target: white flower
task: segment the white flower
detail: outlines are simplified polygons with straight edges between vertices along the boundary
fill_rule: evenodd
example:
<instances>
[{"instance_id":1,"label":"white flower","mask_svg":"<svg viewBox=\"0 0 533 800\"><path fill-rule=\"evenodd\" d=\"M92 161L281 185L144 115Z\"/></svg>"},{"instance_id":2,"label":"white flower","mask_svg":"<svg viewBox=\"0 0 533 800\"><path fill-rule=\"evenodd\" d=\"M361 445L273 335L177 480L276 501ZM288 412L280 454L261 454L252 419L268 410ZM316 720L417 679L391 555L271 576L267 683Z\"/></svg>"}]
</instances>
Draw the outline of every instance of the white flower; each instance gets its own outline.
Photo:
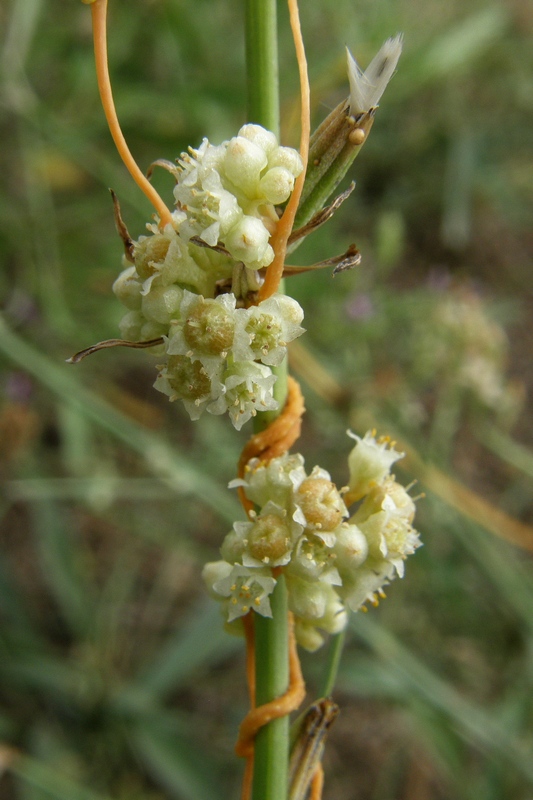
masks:
<instances>
[{"instance_id":1,"label":"white flower","mask_svg":"<svg viewBox=\"0 0 533 800\"><path fill-rule=\"evenodd\" d=\"M167 350L170 355L186 355L193 361L197 360L201 361L209 375L218 373L233 343L235 326L235 311L236 299L233 294L224 294L212 300L185 290L179 311L179 319L171 328Z\"/></svg>"},{"instance_id":2,"label":"white flower","mask_svg":"<svg viewBox=\"0 0 533 800\"><path fill-rule=\"evenodd\" d=\"M243 523L248 527L240 529L245 536L246 545L242 555L242 562L246 567L275 566L284 566L290 561L293 542L302 529L293 522L283 509L270 501L256 518L251 523Z\"/></svg>"},{"instance_id":3,"label":"white flower","mask_svg":"<svg viewBox=\"0 0 533 800\"><path fill-rule=\"evenodd\" d=\"M342 587L338 589L339 595L349 609L356 612L367 602L377 606L378 598L383 596L383 587L387 585L394 576L394 566L383 559L379 564L368 566L364 565L359 569L343 579Z\"/></svg>"},{"instance_id":4,"label":"white flower","mask_svg":"<svg viewBox=\"0 0 533 800\"><path fill-rule=\"evenodd\" d=\"M223 379L225 387L225 400L233 425L239 431L243 424L259 411L274 410L279 406L273 396L272 391L276 378L268 367L252 362L235 362L225 373Z\"/></svg>"},{"instance_id":5,"label":"white flower","mask_svg":"<svg viewBox=\"0 0 533 800\"><path fill-rule=\"evenodd\" d=\"M142 294L146 294L154 281L164 285L170 285L178 280L181 262L188 257L187 247L179 238L175 230L169 224L163 232L156 232L149 236L140 236L134 247L133 255L138 276L143 285Z\"/></svg>"},{"instance_id":6,"label":"white flower","mask_svg":"<svg viewBox=\"0 0 533 800\"><path fill-rule=\"evenodd\" d=\"M368 431L363 438L349 431L348 435L358 442L348 456L348 464L350 473L348 502L352 503L364 496L374 486L379 484L389 475L391 466L398 460L404 457L404 454L395 450L387 436L376 439L374 433Z\"/></svg>"},{"instance_id":7,"label":"white flower","mask_svg":"<svg viewBox=\"0 0 533 800\"><path fill-rule=\"evenodd\" d=\"M270 500L291 514L294 510L293 493L306 477L304 466L304 460L301 454L286 454L273 459L266 465L255 459L251 460L248 464L245 471L245 479L236 479L230 482L229 488L244 487L247 498L263 509Z\"/></svg>"},{"instance_id":8,"label":"white flower","mask_svg":"<svg viewBox=\"0 0 533 800\"><path fill-rule=\"evenodd\" d=\"M169 355L166 364L162 366L154 385L157 390L165 394L173 401L181 399L192 421L198 419L205 409L214 414L222 414L227 408L223 397L225 390L224 386L220 379L222 374L222 362L217 371L212 370L209 374L200 360L193 361L186 355Z\"/></svg>"},{"instance_id":9,"label":"white flower","mask_svg":"<svg viewBox=\"0 0 533 800\"><path fill-rule=\"evenodd\" d=\"M300 537L294 548L290 563L286 568L288 573L310 581L320 581L327 584L338 585L342 583L339 573L335 565L336 556L332 549L333 541L325 541L322 537L311 534L305 534Z\"/></svg>"},{"instance_id":10,"label":"white flower","mask_svg":"<svg viewBox=\"0 0 533 800\"><path fill-rule=\"evenodd\" d=\"M403 578L405 558L416 550L421 544L418 533L412 526L415 510L414 502L402 486L389 477L386 481L372 489L350 521L357 525L366 538L369 546L368 564L377 564L381 561L386 561L393 566L399 576Z\"/></svg>"},{"instance_id":11,"label":"white flower","mask_svg":"<svg viewBox=\"0 0 533 800\"><path fill-rule=\"evenodd\" d=\"M213 246L223 239L228 230L236 224L242 213L235 196L224 188L221 177L218 171L225 154L226 145L213 146L205 138L198 150L190 149L190 153L183 153L178 163L181 169L174 194L178 207L187 214L180 226L180 235L187 240L193 236L198 236L209 245Z\"/></svg>"},{"instance_id":12,"label":"white flower","mask_svg":"<svg viewBox=\"0 0 533 800\"><path fill-rule=\"evenodd\" d=\"M299 325L303 319L303 310L296 300L284 295L276 294L256 305L246 309L238 309L236 317L236 327L233 351L235 359L239 361L258 360L267 365L279 365L283 360L286 354L287 344L302 334L305 330Z\"/></svg>"},{"instance_id":13,"label":"white flower","mask_svg":"<svg viewBox=\"0 0 533 800\"><path fill-rule=\"evenodd\" d=\"M269 570L252 569L236 564L231 569L228 575L214 582L212 586L213 590L222 597L229 598L227 609L229 622L241 616L246 615L251 609L265 617L272 617L269 595L273 592L276 582Z\"/></svg>"},{"instance_id":14,"label":"white flower","mask_svg":"<svg viewBox=\"0 0 533 800\"><path fill-rule=\"evenodd\" d=\"M387 40L364 72L363 72L347 48L348 73L350 88L350 112L353 117L369 111L377 106L395 70L402 51L402 34L398 35Z\"/></svg>"}]
</instances>

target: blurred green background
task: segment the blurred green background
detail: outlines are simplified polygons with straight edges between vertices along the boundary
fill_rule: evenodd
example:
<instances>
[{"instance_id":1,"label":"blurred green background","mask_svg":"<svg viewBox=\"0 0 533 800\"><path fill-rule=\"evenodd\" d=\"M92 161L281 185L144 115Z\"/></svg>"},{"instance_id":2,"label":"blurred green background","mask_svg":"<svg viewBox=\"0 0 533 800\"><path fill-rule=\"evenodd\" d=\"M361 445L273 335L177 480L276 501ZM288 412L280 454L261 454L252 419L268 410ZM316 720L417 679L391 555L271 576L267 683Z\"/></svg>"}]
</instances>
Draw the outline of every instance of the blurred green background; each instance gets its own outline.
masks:
<instances>
[{"instance_id":1,"label":"blurred green background","mask_svg":"<svg viewBox=\"0 0 533 800\"><path fill-rule=\"evenodd\" d=\"M303 265L328 258L356 242L364 257L359 270L332 278L328 271L292 278L287 289L304 305L308 332L292 353L293 369L302 381L308 408L300 447L309 468L320 462L340 485L346 480L347 428L390 433L408 453L397 474L421 499L416 523L425 542L379 608L353 618L335 698L343 708L326 752L326 800L530 800L533 794L533 527L532 317L533 193L533 6L521 1L319 0L301 5L317 124L346 93L345 43L365 67L385 38L403 30L406 50L383 101L370 138L351 171L358 187L333 221L304 243L293 258ZM63 363L75 351L116 334L122 310L110 289L120 269L122 246L114 230L109 185L117 192L131 235L140 236L152 212L114 152L99 104L94 75L89 9L74 0L9 0L0 7L1 53L0 354L0 514L0 797L4 800L198 800L238 797L241 767L231 753L245 705L242 641L223 634L217 606L206 598L199 574L240 512L236 498L226 489L247 433L237 434L225 419L204 416L197 424L153 389L154 361L142 351L115 350L99 354L75 367ZM158 157L173 159L190 144L230 138L246 120L242 3L229 0L115 0L110 9L110 61L117 106L127 140L143 169ZM297 144L297 73L284 5L279 6L284 144ZM303 658L311 694L320 683L326 652ZM170 203L172 179L162 171L153 181Z\"/></svg>"}]
</instances>

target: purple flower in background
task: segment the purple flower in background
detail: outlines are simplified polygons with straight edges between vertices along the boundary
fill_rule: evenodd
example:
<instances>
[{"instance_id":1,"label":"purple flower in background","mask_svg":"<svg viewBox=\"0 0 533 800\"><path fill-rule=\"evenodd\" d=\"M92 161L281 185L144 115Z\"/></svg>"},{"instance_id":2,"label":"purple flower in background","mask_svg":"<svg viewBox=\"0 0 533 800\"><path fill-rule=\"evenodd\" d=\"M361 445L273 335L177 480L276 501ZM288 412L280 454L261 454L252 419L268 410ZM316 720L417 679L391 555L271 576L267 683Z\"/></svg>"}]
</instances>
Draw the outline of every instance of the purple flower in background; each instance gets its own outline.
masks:
<instances>
[{"instance_id":1,"label":"purple flower in background","mask_svg":"<svg viewBox=\"0 0 533 800\"><path fill-rule=\"evenodd\" d=\"M371 298L368 294L361 293L353 296L346 302L345 309L347 316L352 320L365 320L371 318L375 313L375 308Z\"/></svg>"}]
</instances>

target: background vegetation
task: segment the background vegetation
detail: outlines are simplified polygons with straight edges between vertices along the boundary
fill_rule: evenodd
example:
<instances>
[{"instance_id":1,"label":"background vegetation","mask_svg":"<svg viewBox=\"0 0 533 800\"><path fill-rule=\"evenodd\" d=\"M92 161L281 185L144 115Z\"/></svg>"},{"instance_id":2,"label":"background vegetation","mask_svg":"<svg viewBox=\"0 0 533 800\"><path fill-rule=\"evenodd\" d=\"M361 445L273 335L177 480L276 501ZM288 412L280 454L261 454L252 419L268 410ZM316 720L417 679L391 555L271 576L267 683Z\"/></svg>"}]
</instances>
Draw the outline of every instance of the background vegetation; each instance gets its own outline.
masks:
<instances>
[{"instance_id":1,"label":"background vegetation","mask_svg":"<svg viewBox=\"0 0 533 800\"><path fill-rule=\"evenodd\" d=\"M309 467L320 462L341 484L345 476L346 430L390 432L408 453L401 475L418 481L413 494L424 492L417 519L425 543L379 608L353 618L336 698L343 708L328 745L326 798L338 800L525 800L532 797L533 640L532 493L533 468L531 283L533 172L533 10L520 0L357 0L322 0L302 6L317 123L347 91L343 47L346 42L365 66L385 38L404 30L405 50L370 137L352 171L358 187L339 215L294 254L301 264L328 258L355 240L364 257L360 270L332 278L327 272L292 279L289 288L305 308L309 333L292 355L294 370L303 382L308 408L301 447ZM245 707L242 643L222 633L217 605L205 598L199 575L239 511L237 501L225 488L247 434L237 435L224 419L207 417L196 425L151 388L155 366L143 351L103 352L75 367L63 363L74 351L116 334L122 310L109 289L120 268L121 244L115 233L108 185L118 193L129 230L139 236L151 211L118 160L107 132L96 91L87 7L62 0L12 0L0 8L3 37L1 95L0 289L4 310L0 333L0 471L4 480L0 508L0 794L3 800L198 800L237 796L240 768L232 756L233 740ZM159 157L173 158L206 135L215 143L232 136L245 119L242 4L233 0L145 0L123 3L111 2L110 57L117 104L127 138L142 167ZM297 142L297 80L284 6L280 8L284 143ZM320 682L321 655L303 659L311 688ZM171 180L164 172L153 179L170 198Z\"/></svg>"}]
</instances>

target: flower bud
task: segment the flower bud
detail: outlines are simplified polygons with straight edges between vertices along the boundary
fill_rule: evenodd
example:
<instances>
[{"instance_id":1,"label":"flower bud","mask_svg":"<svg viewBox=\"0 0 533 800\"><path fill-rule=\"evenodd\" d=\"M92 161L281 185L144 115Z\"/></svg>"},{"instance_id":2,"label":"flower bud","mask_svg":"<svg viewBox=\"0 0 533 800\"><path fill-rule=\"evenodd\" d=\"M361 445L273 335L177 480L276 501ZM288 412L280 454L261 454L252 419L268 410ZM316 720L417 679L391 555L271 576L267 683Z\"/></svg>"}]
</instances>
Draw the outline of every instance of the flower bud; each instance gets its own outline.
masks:
<instances>
[{"instance_id":1,"label":"flower bud","mask_svg":"<svg viewBox=\"0 0 533 800\"><path fill-rule=\"evenodd\" d=\"M158 323L168 325L172 319L177 317L179 313L179 309L183 296L183 290L174 284L169 286L154 286L147 294L142 297L142 311L146 318Z\"/></svg>"},{"instance_id":2,"label":"flower bud","mask_svg":"<svg viewBox=\"0 0 533 800\"><path fill-rule=\"evenodd\" d=\"M340 525L336 532L336 541L333 549L337 557L337 566L341 573L358 568L365 560L368 553L368 544L364 535L357 525L344 523Z\"/></svg>"},{"instance_id":3,"label":"flower bud","mask_svg":"<svg viewBox=\"0 0 533 800\"><path fill-rule=\"evenodd\" d=\"M269 155L268 163L269 169L273 168L282 167L286 169L296 178L303 170L303 165L301 157L297 150L289 147L280 146Z\"/></svg>"},{"instance_id":4,"label":"flower bud","mask_svg":"<svg viewBox=\"0 0 533 800\"><path fill-rule=\"evenodd\" d=\"M314 621L322 618L325 613L330 589L329 585L316 581L310 581L294 576L289 576L287 580L290 608L297 617L310 621Z\"/></svg>"},{"instance_id":5,"label":"flower bud","mask_svg":"<svg viewBox=\"0 0 533 800\"><path fill-rule=\"evenodd\" d=\"M121 272L113 284L112 289L115 295L120 302L129 309L136 310L140 310L142 301L141 290L142 287L138 279L135 266L132 265Z\"/></svg>"},{"instance_id":6,"label":"flower bud","mask_svg":"<svg viewBox=\"0 0 533 800\"><path fill-rule=\"evenodd\" d=\"M141 329L146 321L146 319L140 310L132 310L125 314L119 323L119 329L124 340L131 341L142 341Z\"/></svg>"},{"instance_id":7,"label":"flower bud","mask_svg":"<svg viewBox=\"0 0 533 800\"><path fill-rule=\"evenodd\" d=\"M202 572L202 578L211 597L220 600L220 595L213 588L214 584L224 579L231 573L232 566L225 561L218 561L214 562L209 562L204 565Z\"/></svg>"},{"instance_id":8,"label":"flower bud","mask_svg":"<svg viewBox=\"0 0 533 800\"><path fill-rule=\"evenodd\" d=\"M268 169L268 170L259 182L259 193L265 197L271 204L278 205L286 201L290 195L294 187L294 183L295 179L293 174L286 168L279 166Z\"/></svg>"},{"instance_id":9,"label":"flower bud","mask_svg":"<svg viewBox=\"0 0 533 800\"><path fill-rule=\"evenodd\" d=\"M305 517L308 527L322 531L334 531L340 524L347 512L339 492L334 484L326 478L312 475L300 485L295 500L300 507Z\"/></svg>"},{"instance_id":10,"label":"flower bud","mask_svg":"<svg viewBox=\"0 0 533 800\"><path fill-rule=\"evenodd\" d=\"M244 137L262 148L265 153L270 157L270 155L278 146L278 142L274 133L256 124L246 124L239 130L238 135L240 137Z\"/></svg>"},{"instance_id":11,"label":"flower bud","mask_svg":"<svg viewBox=\"0 0 533 800\"><path fill-rule=\"evenodd\" d=\"M235 187L249 197L257 196L261 171L267 166L267 158L265 152L261 146L240 135L230 140L228 144L223 164L225 173L228 179L233 183Z\"/></svg>"},{"instance_id":12,"label":"flower bud","mask_svg":"<svg viewBox=\"0 0 533 800\"><path fill-rule=\"evenodd\" d=\"M247 545L247 541L246 537L251 523L235 522L232 530L225 537L220 550L221 554L225 561L234 564L242 560L242 556Z\"/></svg>"},{"instance_id":13,"label":"flower bud","mask_svg":"<svg viewBox=\"0 0 533 800\"><path fill-rule=\"evenodd\" d=\"M241 261L250 268L257 269L270 264L274 257L274 252L269 243L270 233L259 218L246 215L228 232L224 240L224 244L235 260Z\"/></svg>"},{"instance_id":14,"label":"flower bud","mask_svg":"<svg viewBox=\"0 0 533 800\"><path fill-rule=\"evenodd\" d=\"M319 631L316 626L311 623L298 619L295 620L295 637L299 645L309 652L314 652L324 644L325 638Z\"/></svg>"}]
</instances>

